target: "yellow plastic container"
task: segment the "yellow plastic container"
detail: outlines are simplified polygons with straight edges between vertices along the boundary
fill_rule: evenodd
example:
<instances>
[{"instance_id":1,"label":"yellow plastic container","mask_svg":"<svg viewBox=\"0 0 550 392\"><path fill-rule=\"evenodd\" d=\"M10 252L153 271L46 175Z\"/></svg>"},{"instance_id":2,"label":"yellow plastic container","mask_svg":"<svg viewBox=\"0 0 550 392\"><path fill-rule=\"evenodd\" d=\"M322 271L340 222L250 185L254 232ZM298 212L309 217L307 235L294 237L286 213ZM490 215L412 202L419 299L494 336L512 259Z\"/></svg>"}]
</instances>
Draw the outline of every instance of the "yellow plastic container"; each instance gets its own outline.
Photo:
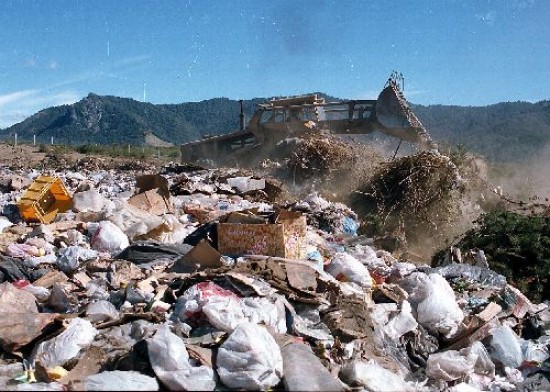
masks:
<instances>
[{"instance_id":1,"label":"yellow plastic container","mask_svg":"<svg viewBox=\"0 0 550 392\"><path fill-rule=\"evenodd\" d=\"M71 208L72 204L72 199L63 182L58 177L39 176L23 194L17 206L22 217L26 222L49 223L53 221L58 213L64 212Z\"/></svg>"}]
</instances>

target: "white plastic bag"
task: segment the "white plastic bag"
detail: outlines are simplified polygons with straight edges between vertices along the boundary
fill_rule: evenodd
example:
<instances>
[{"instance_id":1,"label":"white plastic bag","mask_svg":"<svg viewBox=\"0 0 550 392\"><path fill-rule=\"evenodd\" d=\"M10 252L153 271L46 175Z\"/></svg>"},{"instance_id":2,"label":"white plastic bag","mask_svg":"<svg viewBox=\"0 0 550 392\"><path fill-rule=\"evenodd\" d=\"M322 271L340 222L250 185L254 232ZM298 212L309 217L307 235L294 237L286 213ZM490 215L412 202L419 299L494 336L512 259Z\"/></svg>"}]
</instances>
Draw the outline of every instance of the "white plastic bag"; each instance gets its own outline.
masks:
<instances>
[{"instance_id":1,"label":"white plastic bag","mask_svg":"<svg viewBox=\"0 0 550 392\"><path fill-rule=\"evenodd\" d=\"M118 311L114 305L110 302L105 300L99 300L88 305L86 312L86 319L92 322L96 323L114 320L118 319L120 315Z\"/></svg>"},{"instance_id":2,"label":"white plastic bag","mask_svg":"<svg viewBox=\"0 0 550 392\"><path fill-rule=\"evenodd\" d=\"M13 224L8 218L4 216L0 216L0 233L2 233L4 229L8 227L13 226Z\"/></svg>"},{"instance_id":3,"label":"white plastic bag","mask_svg":"<svg viewBox=\"0 0 550 392\"><path fill-rule=\"evenodd\" d=\"M217 357L218 374L222 382L230 388L250 390L264 390L278 384L283 375L283 362L280 349L274 339L264 327L247 322L239 325L224 343L220 346Z\"/></svg>"},{"instance_id":4,"label":"white plastic bag","mask_svg":"<svg viewBox=\"0 0 550 392\"><path fill-rule=\"evenodd\" d=\"M190 231L185 225L181 224L176 216L172 214L166 214L161 217L164 223L155 230L153 231L156 235L147 235L147 239L157 241L166 244L179 244L183 243L184 239L190 234Z\"/></svg>"},{"instance_id":5,"label":"white plastic bag","mask_svg":"<svg viewBox=\"0 0 550 392\"><path fill-rule=\"evenodd\" d=\"M481 390L477 388L466 383L462 382L453 386L449 389L449 392L478 392Z\"/></svg>"},{"instance_id":6,"label":"white plastic bag","mask_svg":"<svg viewBox=\"0 0 550 392\"><path fill-rule=\"evenodd\" d=\"M78 356L80 350L90 345L93 341L98 332L89 321L81 318L76 318L71 320L65 331L53 338L43 342L38 345L31 356L36 361L40 361L45 368L52 368L56 366L62 366L70 360Z\"/></svg>"},{"instance_id":7,"label":"white plastic bag","mask_svg":"<svg viewBox=\"0 0 550 392\"><path fill-rule=\"evenodd\" d=\"M550 357L550 352L549 352L547 344L542 344L538 342L529 341L525 341L522 345L522 350L524 354L525 361L534 361L539 363L543 362Z\"/></svg>"},{"instance_id":8,"label":"white plastic bag","mask_svg":"<svg viewBox=\"0 0 550 392\"><path fill-rule=\"evenodd\" d=\"M112 255L116 255L129 246L129 242L128 238L120 228L108 221L101 221L92 238L91 243L92 249L102 252L108 253Z\"/></svg>"},{"instance_id":9,"label":"white plastic bag","mask_svg":"<svg viewBox=\"0 0 550 392\"><path fill-rule=\"evenodd\" d=\"M381 275L386 276L391 273L392 268L388 266L383 258L377 256L376 251L371 247L367 245L357 245L349 251L355 257L371 271L376 271Z\"/></svg>"},{"instance_id":10,"label":"white plastic bag","mask_svg":"<svg viewBox=\"0 0 550 392\"><path fill-rule=\"evenodd\" d=\"M23 287L19 287L26 291L31 292L36 298L39 302L46 302L49 298L51 294L50 290L44 287L39 286L35 286L29 283L29 284Z\"/></svg>"},{"instance_id":11,"label":"white plastic bag","mask_svg":"<svg viewBox=\"0 0 550 392\"><path fill-rule=\"evenodd\" d=\"M447 337L449 337L456 333L460 324L464 320L464 315L457 303L454 292L444 277L438 274L429 274L429 295L418 305L417 312L417 322L433 333L440 333Z\"/></svg>"},{"instance_id":12,"label":"white plastic bag","mask_svg":"<svg viewBox=\"0 0 550 392\"><path fill-rule=\"evenodd\" d=\"M490 357L484 345L481 342L477 341L470 346L459 351L461 354L467 356L471 360L474 365L473 372L481 377L485 377L487 379L492 380L495 375L495 366Z\"/></svg>"},{"instance_id":13,"label":"white plastic bag","mask_svg":"<svg viewBox=\"0 0 550 392\"><path fill-rule=\"evenodd\" d=\"M159 391L159 386L157 380L153 377L148 376L135 371L120 371L106 371L88 376L84 381L85 389L88 391Z\"/></svg>"},{"instance_id":14,"label":"white plastic bag","mask_svg":"<svg viewBox=\"0 0 550 392\"><path fill-rule=\"evenodd\" d=\"M202 311L208 319L209 323L218 329L227 332L231 332L240 324L246 321L246 319L241 305L241 301L232 297L210 297L202 307Z\"/></svg>"},{"instance_id":15,"label":"white plastic bag","mask_svg":"<svg viewBox=\"0 0 550 392\"><path fill-rule=\"evenodd\" d=\"M493 360L501 362L505 367L516 368L520 366L523 361L523 355L519 338L509 326L503 325L492 330L491 332L492 336L490 344L489 353Z\"/></svg>"},{"instance_id":16,"label":"white plastic bag","mask_svg":"<svg viewBox=\"0 0 550 392\"><path fill-rule=\"evenodd\" d=\"M259 324L261 323L273 327L276 332L281 333L287 333L285 306L281 300L262 297L247 297L242 299L242 307L244 314L248 321L255 324Z\"/></svg>"},{"instance_id":17,"label":"white plastic bag","mask_svg":"<svg viewBox=\"0 0 550 392\"><path fill-rule=\"evenodd\" d=\"M365 289L371 289L372 285L372 279L368 270L361 262L354 257L346 253L336 253L332 259L328 267L327 272L340 281L355 283Z\"/></svg>"},{"instance_id":18,"label":"white plastic bag","mask_svg":"<svg viewBox=\"0 0 550 392\"><path fill-rule=\"evenodd\" d=\"M23 261L23 265L30 268L34 268L41 264L56 264L58 259L56 255L53 253L42 256L28 258L24 260Z\"/></svg>"},{"instance_id":19,"label":"white plastic bag","mask_svg":"<svg viewBox=\"0 0 550 392\"><path fill-rule=\"evenodd\" d=\"M373 392L413 392L415 388L398 375L384 368L372 360L367 362L361 361L356 361L345 365L340 372L340 379L350 385L361 385L367 390Z\"/></svg>"},{"instance_id":20,"label":"white plastic bag","mask_svg":"<svg viewBox=\"0 0 550 392\"><path fill-rule=\"evenodd\" d=\"M233 188L235 188L239 191L244 193L253 190L264 189L266 184L265 183L265 179L253 179L250 177L234 177L227 179L227 183Z\"/></svg>"},{"instance_id":21,"label":"white plastic bag","mask_svg":"<svg viewBox=\"0 0 550 392\"><path fill-rule=\"evenodd\" d=\"M284 372L284 383L286 391L344 391L342 383L331 374L327 368L325 368L320 360L313 352L308 344L292 343L284 346L281 350L283 358Z\"/></svg>"},{"instance_id":22,"label":"white plastic bag","mask_svg":"<svg viewBox=\"0 0 550 392\"><path fill-rule=\"evenodd\" d=\"M98 255L96 251L91 249L84 248L79 246L69 246L69 247L60 249L59 252L60 256L57 260L57 265L59 269L66 273L72 272L78 269L81 261L85 261L95 259Z\"/></svg>"},{"instance_id":23,"label":"white plastic bag","mask_svg":"<svg viewBox=\"0 0 550 392\"><path fill-rule=\"evenodd\" d=\"M179 297L175 307L174 315L179 321L187 322L200 317L200 313L204 314L211 325L225 332L232 332L236 326L243 322L260 323L271 326L279 333L287 333L285 308L283 303L276 298L253 297L239 298L235 293L224 289L212 282L202 282L191 287Z\"/></svg>"},{"instance_id":24,"label":"white plastic bag","mask_svg":"<svg viewBox=\"0 0 550 392\"><path fill-rule=\"evenodd\" d=\"M174 317L180 321L185 322L192 321L198 318L203 314L207 317L209 323L213 326L225 332L232 332L236 326L243 322L247 321L244 314L241 304L241 300L237 295L230 291L224 289L212 282L201 282L191 287L187 290L179 297L175 307Z\"/></svg>"},{"instance_id":25,"label":"white plastic bag","mask_svg":"<svg viewBox=\"0 0 550 392\"><path fill-rule=\"evenodd\" d=\"M431 284L429 276L422 272L413 272L401 281L399 283L400 287L404 289L409 294L408 300L415 309L419 303L420 303L426 299L430 293ZM394 267L392 274L396 273L398 275L404 274L408 267L407 263L397 263Z\"/></svg>"},{"instance_id":26,"label":"white plastic bag","mask_svg":"<svg viewBox=\"0 0 550 392\"><path fill-rule=\"evenodd\" d=\"M147 340L148 354L151 365L156 375L167 388L171 390L213 390L216 386L213 369L207 366L193 367L189 362L189 356L182 339L170 331L168 325L163 325L158 330L154 337Z\"/></svg>"},{"instance_id":27,"label":"white plastic bag","mask_svg":"<svg viewBox=\"0 0 550 392\"><path fill-rule=\"evenodd\" d=\"M469 357L462 355L459 351L453 350L450 350L432 354L428 357L426 369L426 375L432 379L444 381L446 382L456 380L467 375L468 374L473 371L474 365L474 358Z\"/></svg>"},{"instance_id":28,"label":"white plastic bag","mask_svg":"<svg viewBox=\"0 0 550 392\"><path fill-rule=\"evenodd\" d=\"M418 326L418 324L411 312L411 304L407 301L403 301L401 304L401 312L394 317L385 325L383 329L386 334L393 340L397 340L406 333L415 330Z\"/></svg>"},{"instance_id":29,"label":"white plastic bag","mask_svg":"<svg viewBox=\"0 0 550 392\"><path fill-rule=\"evenodd\" d=\"M104 197L95 189L79 192L74 193L73 198L73 203L72 207L73 211L78 212L101 212L104 208L110 201Z\"/></svg>"},{"instance_id":30,"label":"white plastic bag","mask_svg":"<svg viewBox=\"0 0 550 392\"><path fill-rule=\"evenodd\" d=\"M114 199L112 206L114 206L103 215L105 219L112 222L126 234L130 240L134 241L137 237L145 235L163 224L163 219L160 217L133 206L123 200L118 199Z\"/></svg>"}]
</instances>

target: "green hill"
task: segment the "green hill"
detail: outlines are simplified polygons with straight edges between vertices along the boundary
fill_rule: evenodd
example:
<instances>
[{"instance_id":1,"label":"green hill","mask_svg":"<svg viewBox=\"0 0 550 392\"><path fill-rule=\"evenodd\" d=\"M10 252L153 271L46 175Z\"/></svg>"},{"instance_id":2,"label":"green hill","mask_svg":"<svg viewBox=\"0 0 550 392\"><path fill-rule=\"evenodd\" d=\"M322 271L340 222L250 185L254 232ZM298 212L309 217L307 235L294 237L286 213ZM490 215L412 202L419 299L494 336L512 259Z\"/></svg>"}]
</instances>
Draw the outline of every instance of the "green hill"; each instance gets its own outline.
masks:
<instances>
[{"instance_id":1,"label":"green hill","mask_svg":"<svg viewBox=\"0 0 550 392\"><path fill-rule=\"evenodd\" d=\"M188 103L177 105L157 105L136 101L132 99L109 96L99 96L91 93L86 97L73 105L66 105L44 109L29 118L2 131L3 136L13 136L16 132L21 140L32 140L34 134L39 142L49 142L52 135L56 143L81 144L116 144L114 143L141 145L145 143L145 135L150 132L161 139L174 143L180 143L198 138L226 125L230 110L234 112L234 116L238 125L238 102L222 99L215 99L198 103ZM222 116L210 116L211 124L200 120L200 115L211 109Z\"/></svg>"}]
</instances>

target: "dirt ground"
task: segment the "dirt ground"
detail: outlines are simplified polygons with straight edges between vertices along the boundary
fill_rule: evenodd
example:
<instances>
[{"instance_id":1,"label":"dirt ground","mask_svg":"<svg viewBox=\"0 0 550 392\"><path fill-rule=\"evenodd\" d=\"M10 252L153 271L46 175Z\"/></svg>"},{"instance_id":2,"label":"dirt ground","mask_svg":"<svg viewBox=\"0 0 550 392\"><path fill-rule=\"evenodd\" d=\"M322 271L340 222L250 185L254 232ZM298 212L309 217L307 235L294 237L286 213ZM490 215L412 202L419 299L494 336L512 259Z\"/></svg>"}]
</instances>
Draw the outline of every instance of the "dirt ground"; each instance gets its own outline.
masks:
<instances>
[{"instance_id":1,"label":"dirt ground","mask_svg":"<svg viewBox=\"0 0 550 392\"><path fill-rule=\"evenodd\" d=\"M40 164L46 158L46 154L39 151L39 146L24 145L16 146L0 143L0 163L2 167L24 168L29 167L33 167Z\"/></svg>"},{"instance_id":2,"label":"dirt ground","mask_svg":"<svg viewBox=\"0 0 550 392\"><path fill-rule=\"evenodd\" d=\"M83 154L70 150L54 146L45 152L43 147L28 145L21 145L15 146L8 144L0 143L0 167L14 169L25 169L34 168L39 170L44 167L51 168L56 168L69 167L82 160L85 168L89 162L91 166L96 166L99 161L101 168L115 168L122 165L139 165L156 166L160 167L168 163L169 159L165 157L158 158L153 156L143 160L137 160L134 158Z\"/></svg>"}]
</instances>

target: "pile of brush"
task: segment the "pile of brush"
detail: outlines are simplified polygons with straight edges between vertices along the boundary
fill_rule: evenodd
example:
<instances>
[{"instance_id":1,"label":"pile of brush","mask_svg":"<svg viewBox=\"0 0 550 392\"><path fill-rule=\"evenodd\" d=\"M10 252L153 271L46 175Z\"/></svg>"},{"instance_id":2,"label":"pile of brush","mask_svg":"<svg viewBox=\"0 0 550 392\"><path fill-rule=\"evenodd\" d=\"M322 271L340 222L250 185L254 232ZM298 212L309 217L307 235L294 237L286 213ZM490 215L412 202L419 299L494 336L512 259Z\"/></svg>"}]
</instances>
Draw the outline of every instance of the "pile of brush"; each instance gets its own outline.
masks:
<instances>
[{"instance_id":1,"label":"pile of brush","mask_svg":"<svg viewBox=\"0 0 550 392\"><path fill-rule=\"evenodd\" d=\"M448 157L434 152L422 152L381 164L369 179L357 189L352 196L352 208L361 215L369 217L372 224L376 225L378 231L394 231L400 228L409 233L413 230L428 229L436 230L440 224L449 220L456 205L454 195L461 192L462 179L457 168Z\"/></svg>"},{"instance_id":2,"label":"pile of brush","mask_svg":"<svg viewBox=\"0 0 550 392\"><path fill-rule=\"evenodd\" d=\"M326 181L336 177L339 173L348 170L353 167L357 157L351 145L331 136L321 135L308 135L298 144L289 158L288 165L294 178L298 180L309 180L315 178L321 178Z\"/></svg>"}]
</instances>

